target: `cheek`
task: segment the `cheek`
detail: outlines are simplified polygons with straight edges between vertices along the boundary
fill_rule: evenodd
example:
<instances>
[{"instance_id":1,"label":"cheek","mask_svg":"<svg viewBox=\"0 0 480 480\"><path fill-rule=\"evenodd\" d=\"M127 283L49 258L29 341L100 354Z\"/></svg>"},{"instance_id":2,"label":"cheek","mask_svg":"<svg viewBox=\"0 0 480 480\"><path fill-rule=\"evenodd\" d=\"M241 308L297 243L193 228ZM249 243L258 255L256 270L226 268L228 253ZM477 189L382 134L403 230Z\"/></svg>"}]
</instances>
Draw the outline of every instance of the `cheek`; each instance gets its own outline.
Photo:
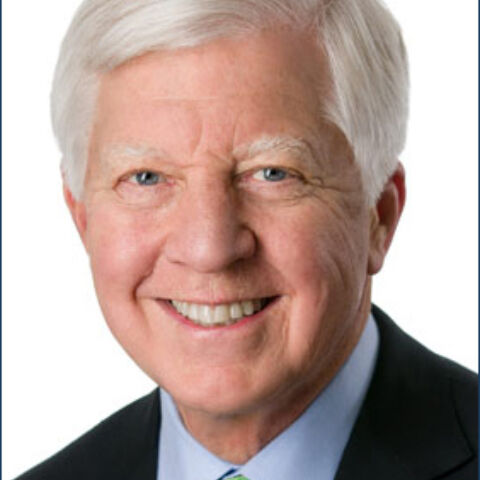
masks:
<instances>
[{"instance_id":1,"label":"cheek","mask_svg":"<svg viewBox=\"0 0 480 480\"><path fill-rule=\"evenodd\" d=\"M353 291L358 281L366 275L367 269L369 230L369 220L364 211L357 210L353 212L345 208L332 208L323 215L318 223L317 232L318 241L314 250L314 256L320 264L324 265L329 276L336 279L343 287L343 291L339 292L344 295L346 291Z\"/></svg>"},{"instance_id":2,"label":"cheek","mask_svg":"<svg viewBox=\"0 0 480 480\"><path fill-rule=\"evenodd\" d=\"M145 215L119 211L102 205L89 212L88 223L93 228L87 229L87 245L97 297L108 326L117 340L134 360L140 365L148 365L148 352L152 350L152 334L150 325L145 319L136 297L137 288L153 269L158 255L159 236L157 231L147 226L155 224Z\"/></svg>"},{"instance_id":3,"label":"cheek","mask_svg":"<svg viewBox=\"0 0 480 480\"><path fill-rule=\"evenodd\" d=\"M368 249L368 222L363 220L363 213L355 218L340 209L338 211L314 204L300 211L293 209L291 214L276 218L272 216L261 223L263 227L259 242L264 245L264 252L267 259L296 291L303 291L315 289L323 284L343 284L351 281L366 272Z\"/></svg>"},{"instance_id":4,"label":"cheek","mask_svg":"<svg viewBox=\"0 0 480 480\"><path fill-rule=\"evenodd\" d=\"M274 264L289 286L289 293L291 300L291 309L288 324L288 353L291 362L302 368L302 364L309 359L318 358L318 352L331 352L344 333L342 326L347 328L359 307L365 287L368 246L368 229L364 227L363 216L355 219L344 213L325 209L311 208L298 213L290 218L283 216L283 221L276 224L268 223L269 229L265 232L266 238L275 231L276 235L265 249L269 257L269 262Z\"/></svg>"},{"instance_id":5,"label":"cheek","mask_svg":"<svg viewBox=\"0 0 480 480\"><path fill-rule=\"evenodd\" d=\"M87 246L96 287L101 301L103 297L102 293L106 290L111 294L121 294L125 295L126 291L132 292L141 280L151 272L154 266L157 255L158 236L148 229L149 222L145 215L133 215L104 208L97 208L90 212L87 218L87 225L92 227L87 229Z\"/></svg>"}]
</instances>

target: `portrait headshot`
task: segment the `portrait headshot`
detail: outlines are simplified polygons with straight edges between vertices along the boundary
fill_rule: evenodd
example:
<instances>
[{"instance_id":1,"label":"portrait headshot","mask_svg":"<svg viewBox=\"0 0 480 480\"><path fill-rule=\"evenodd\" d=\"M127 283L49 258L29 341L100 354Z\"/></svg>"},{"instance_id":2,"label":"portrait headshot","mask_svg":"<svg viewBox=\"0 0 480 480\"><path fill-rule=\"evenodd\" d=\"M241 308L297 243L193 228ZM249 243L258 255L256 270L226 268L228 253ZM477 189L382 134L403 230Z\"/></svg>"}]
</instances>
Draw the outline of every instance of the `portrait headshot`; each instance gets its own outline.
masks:
<instances>
[{"instance_id":1,"label":"portrait headshot","mask_svg":"<svg viewBox=\"0 0 480 480\"><path fill-rule=\"evenodd\" d=\"M393 0L57 0L50 3L5 1L4 13L10 20L4 29L3 220L3 477L14 480L351 480L475 480L478 473L478 6L465 2Z\"/></svg>"}]
</instances>

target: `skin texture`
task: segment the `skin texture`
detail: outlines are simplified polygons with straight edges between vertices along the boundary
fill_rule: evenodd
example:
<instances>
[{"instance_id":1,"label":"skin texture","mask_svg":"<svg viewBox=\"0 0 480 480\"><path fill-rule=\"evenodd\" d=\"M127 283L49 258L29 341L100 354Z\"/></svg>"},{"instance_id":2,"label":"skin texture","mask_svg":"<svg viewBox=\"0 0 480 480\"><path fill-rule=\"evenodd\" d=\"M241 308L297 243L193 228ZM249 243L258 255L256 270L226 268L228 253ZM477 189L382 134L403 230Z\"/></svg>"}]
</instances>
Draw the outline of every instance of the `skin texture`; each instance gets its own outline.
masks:
<instances>
[{"instance_id":1,"label":"skin texture","mask_svg":"<svg viewBox=\"0 0 480 480\"><path fill-rule=\"evenodd\" d=\"M206 447L219 456L236 463L244 463L299 416L343 364L361 335L370 307L370 276L380 270L404 202L404 178L401 166L390 179L376 207L368 207L350 147L341 132L324 118L323 102L329 94L329 73L321 53L308 38L293 32L273 31L250 36L247 40L225 39L182 51L148 53L103 75L91 141L84 196L77 202L65 186L65 197L88 253L100 304L112 333L141 368L173 396L186 427ZM271 296L276 300L249 320L230 327L202 328L181 319L167 303L171 299L212 305ZM245 146L267 136L301 139L308 147L311 157L291 151L269 151L253 156L245 155ZM159 180L155 185L139 185L134 174L145 171L153 172ZM286 177L276 182L264 177L267 166L284 170Z\"/></svg>"}]
</instances>

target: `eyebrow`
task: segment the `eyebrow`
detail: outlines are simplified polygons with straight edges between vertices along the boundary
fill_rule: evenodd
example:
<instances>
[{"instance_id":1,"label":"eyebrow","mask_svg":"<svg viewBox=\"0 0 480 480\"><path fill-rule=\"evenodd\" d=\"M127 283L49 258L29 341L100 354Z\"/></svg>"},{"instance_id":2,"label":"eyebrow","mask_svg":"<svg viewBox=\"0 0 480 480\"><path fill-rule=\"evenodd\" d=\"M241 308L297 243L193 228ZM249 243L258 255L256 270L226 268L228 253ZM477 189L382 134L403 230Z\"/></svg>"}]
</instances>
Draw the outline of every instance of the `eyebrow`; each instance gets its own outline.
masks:
<instances>
[{"instance_id":1,"label":"eyebrow","mask_svg":"<svg viewBox=\"0 0 480 480\"><path fill-rule=\"evenodd\" d=\"M101 153L106 156L129 157L144 157L161 156L165 156L165 152L152 147L139 145L118 144L114 144L108 148Z\"/></svg>"},{"instance_id":2,"label":"eyebrow","mask_svg":"<svg viewBox=\"0 0 480 480\"><path fill-rule=\"evenodd\" d=\"M137 144L115 143L106 146L101 150L99 156L101 160L102 169L114 171L117 168L123 167L123 162L128 159L141 159L145 160L155 158L168 158L165 152L159 149L147 145Z\"/></svg>"},{"instance_id":3,"label":"eyebrow","mask_svg":"<svg viewBox=\"0 0 480 480\"><path fill-rule=\"evenodd\" d=\"M311 166L315 165L317 156L313 148L307 140L289 135L264 135L250 142L245 143L235 148L232 153L232 157L241 161L249 160L264 154L289 153L294 155ZM114 144L102 152L103 156L117 158L125 157L142 158L149 157L168 158L167 153L161 149L145 145Z\"/></svg>"},{"instance_id":4,"label":"eyebrow","mask_svg":"<svg viewBox=\"0 0 480 480\"><path fill-rule=\"evenodd\" d=\"M233 157L240 159L250 159L264 154L273 153L280 153L282 152L291 153L310 164L314 164L316 156L312 147L309 142L302 138L298 138L290 136L273 136L265 135L251 142L241 145L234 150Z\"/></svg>"}]
</instances>

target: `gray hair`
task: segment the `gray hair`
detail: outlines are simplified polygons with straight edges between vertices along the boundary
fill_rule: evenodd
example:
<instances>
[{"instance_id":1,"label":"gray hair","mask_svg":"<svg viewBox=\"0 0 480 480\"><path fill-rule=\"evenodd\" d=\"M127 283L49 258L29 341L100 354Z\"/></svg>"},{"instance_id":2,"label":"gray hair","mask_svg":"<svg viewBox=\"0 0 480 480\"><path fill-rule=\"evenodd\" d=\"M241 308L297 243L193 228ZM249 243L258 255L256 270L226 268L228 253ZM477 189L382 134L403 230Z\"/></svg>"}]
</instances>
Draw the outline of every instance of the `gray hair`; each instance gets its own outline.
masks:
<instances>
[{"instance_id":1,"label":"gray hair","mask_svg":"<svg viewBox=\"0 0 480 480\"><path fill-rule=\"evenodd\" d=\"M333 100L327 107L326 114L342 131L351 145L370 204L374 203L382 191L385 183L397 167L398 157L404 145L408 112L408 65L400 29L392 15L379 0L85 0L78 10L62 44L53 84L51 103L53 128L62 154L62 171L67 185L78 200L82 196L93 119L101 74L111 70L130 59L151 51L197 46L222 37L230 37L284 25L303 30L311 29L328 58L333 86Z\"/></svg>"}]
</instances>

